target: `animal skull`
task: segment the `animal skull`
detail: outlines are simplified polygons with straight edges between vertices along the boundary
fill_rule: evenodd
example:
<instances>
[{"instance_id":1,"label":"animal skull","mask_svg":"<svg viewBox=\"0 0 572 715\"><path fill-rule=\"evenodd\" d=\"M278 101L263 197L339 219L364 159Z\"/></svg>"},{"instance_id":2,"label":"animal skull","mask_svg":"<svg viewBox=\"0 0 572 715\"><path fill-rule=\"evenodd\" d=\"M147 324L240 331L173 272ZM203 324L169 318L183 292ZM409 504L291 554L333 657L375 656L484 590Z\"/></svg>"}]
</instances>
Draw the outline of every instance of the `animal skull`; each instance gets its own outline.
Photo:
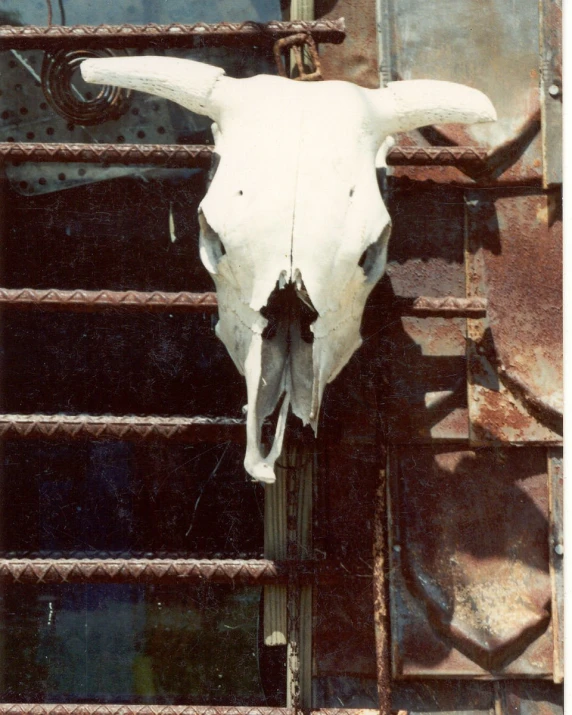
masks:
<instances>
[{"instance_id":1,"label":"animal skull","mask_svg":"<svg viewBox=\"0 0 572 715\"><path fill-rule=\"evenodd\" d=\"M221 68L189 60L160 57L86 59L80 67L85 80L144 91L173 100L191 111L212 117L216 151L221 161L199 209L201 259L216 283L220 317L216 330L246 382L248 399L245 468L255 480L274 482L274 463L280 452L288 409L316 431L324 386L335 378L361 344L360 325L366 299L384 271L391 221L378 189L375 166L377 152L388 135L431 124L495 121L495 110L486 95L466 86L442 81L422 80L395 82L383 89L370 90L342 81L303 83L265 74L247 79L229 79ZM262 423L281 405L272 448L264 455L261 443Z\"/></svg>"}]
</instances>

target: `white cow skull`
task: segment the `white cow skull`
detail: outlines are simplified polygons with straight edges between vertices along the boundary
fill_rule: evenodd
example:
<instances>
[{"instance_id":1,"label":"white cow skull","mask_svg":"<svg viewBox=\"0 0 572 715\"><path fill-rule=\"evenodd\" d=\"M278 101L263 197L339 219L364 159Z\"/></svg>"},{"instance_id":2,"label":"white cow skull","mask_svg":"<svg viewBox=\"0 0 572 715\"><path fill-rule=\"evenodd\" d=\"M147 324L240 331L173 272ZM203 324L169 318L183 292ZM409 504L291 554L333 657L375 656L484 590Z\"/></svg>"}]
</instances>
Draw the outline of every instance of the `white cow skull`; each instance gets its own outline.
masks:
<instances>
[{"instance_id":1,"label":"white cow skull","mask_svg":"<svg viewBox=\"0 0 572 715\"><path fill-rule=\"evenodd\" d=\"M160 57L86 59L81 68L84 80L140 90L172 100L189 109L212 118L219 167L199 210L201 259L216 283L220 319L216 329L240 372L245 375L248 395L246 469L257 481L274 482L274 463L281 449L288 408L315 431L325 385L336 377L361 343L360 325L366 299L385 269L390 218L379 194L375 168L376 153L388 135L431 124L468 123L496 120L495 110L487 97L475 89L447 82L424 80L393 82L385 89L371 90L341 80L307 84L265 74L247 79L227 78L223 69L189 60ZM281 400L275 437L270 451L264 455L260 437L263 421L275 411Z\"/></svg>"}]
</instances>

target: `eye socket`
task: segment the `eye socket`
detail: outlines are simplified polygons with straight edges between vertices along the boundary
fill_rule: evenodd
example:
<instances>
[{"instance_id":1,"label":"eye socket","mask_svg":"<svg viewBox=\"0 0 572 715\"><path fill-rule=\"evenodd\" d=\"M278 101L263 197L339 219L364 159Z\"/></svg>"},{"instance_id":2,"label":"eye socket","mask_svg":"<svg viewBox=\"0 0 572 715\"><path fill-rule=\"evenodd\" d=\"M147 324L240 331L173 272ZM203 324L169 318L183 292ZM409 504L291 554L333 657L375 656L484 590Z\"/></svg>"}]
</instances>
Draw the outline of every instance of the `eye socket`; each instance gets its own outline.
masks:
<instances>
[{"instance_id":1,"label":"eye socket","mask_svg":"<svg viewBox=\"0 0 572 715\"><path fill-rule=\"evenodd\" d=\"M200 208L198 214L200 228L199 251L202 262L209 272L215 274L219 271L217 268L220 261L226 253L225 246L217 233L212 228L207 221L202 210Z\"/></svg>"},{"instance_id":2,"label":"eye socket","mask_svg":"<svg viewBox=\"0 0 572 715\"><path fill-rule=\"evenodd\" d=\"M381 276L385 268L387 245L391 229L391 225L387 225L379 237L374 243L370 244L362 254L358 262L358 266L362 268L368 283L376 282Z\"/></svg>"}]
</instances>

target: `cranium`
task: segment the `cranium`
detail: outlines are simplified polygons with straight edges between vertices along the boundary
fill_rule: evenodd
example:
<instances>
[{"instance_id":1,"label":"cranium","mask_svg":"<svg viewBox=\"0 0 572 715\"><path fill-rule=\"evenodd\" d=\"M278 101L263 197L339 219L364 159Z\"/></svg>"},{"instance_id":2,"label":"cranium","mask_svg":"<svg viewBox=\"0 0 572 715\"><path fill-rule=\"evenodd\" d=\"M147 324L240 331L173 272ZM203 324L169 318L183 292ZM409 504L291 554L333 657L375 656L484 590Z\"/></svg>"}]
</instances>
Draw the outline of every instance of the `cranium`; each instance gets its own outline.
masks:
<instances>
[{"instance_id":1,"label":"cranium","mask_svg":"<svg viewBox=\"0 0 572 715\"><path fill-rule=\"evenodd\" d=\"M378 189L375 166L377 152L387 136L429 124L468 123L496 120L495 110L486 96L473 88L447 82L427 80L396 81L385 88L371 91L341 80L306 84L266 74L246 79L229 79L221 68L189 60L160 57L87 59L81 67L84 80L140 90L169 99L214 120L215 149L221 161L199 209L201 259L216 283L219 306L218 334L246 381L248 395L246 469L257 481L274 482L274 463L280 452L288 409L316 431L324 386L337 376L361 343L360 324L366 299L384 271L391 221ZM272 448L264 455L260 437L264 420L274 412L279 412Z\"/></svg>"}]
</instances>

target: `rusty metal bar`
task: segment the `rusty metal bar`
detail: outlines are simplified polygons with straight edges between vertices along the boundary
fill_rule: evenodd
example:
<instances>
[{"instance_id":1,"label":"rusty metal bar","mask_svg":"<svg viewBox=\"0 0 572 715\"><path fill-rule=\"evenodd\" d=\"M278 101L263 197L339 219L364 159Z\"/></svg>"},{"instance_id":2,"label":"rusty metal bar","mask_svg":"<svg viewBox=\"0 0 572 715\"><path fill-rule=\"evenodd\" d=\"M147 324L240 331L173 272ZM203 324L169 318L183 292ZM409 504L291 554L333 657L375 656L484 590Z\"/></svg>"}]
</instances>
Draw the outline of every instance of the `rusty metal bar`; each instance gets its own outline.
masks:
<instances>
[{"instance_id":1,"label":"rusty metal bar","mask_svg":"<svg viewBox=\"0 0 572 715\"><path fill-rule=\"evenodd\" d=\"M371 578L371 573L358 574L337 563L322 561L285 561L225 559L158 559L154 558L136 559L12 559L0 558L0 582L36 584L91 583L191 583L196 584L211 583L251 585L285 584L294 579L298 583L310 583L317 580L323 583L336 583L343 579L361 577Z\"/></svg>"},{"instance_id":2,"label":"rusty metal bar","mask_svg":"<svg viewBox=\"0 0 572 715\"><path fill-rule=\"evenodd\" d=\"M199 293L190 293L186 292L172 293L157 291L151 292L102 290L98 291L45 289L41 290L27 288L17 289L0 288L0 305L56 307L60 310L87 310L123 307L148 310L165 310L171 312L177 310L204 312L217 309L217 295L213 292ZM417 297L396 297L394 302L395 308L406 315L429 314L441 314L458 316L477 317L486 315L487 301L482 298L470 298L417 296Z\"/></svg>"},{"instance_id":3,"label":"rusty metal bar","mask_svg":"<svg viewBox=\"0 0 572 715\"><path fill-rule=\"evenodd\" d=\"M548 450L548 474L550 517L549 544L549 567L552 585L552 626L554 647L553 652L553 682L558 683L564 682L564 583L563 566L564 544L563 522L564 500L563 488L564 474L562 449L552 449Z\"/></svg>"},{"instance_id":4,"label":"rusty metal bar","mask_svg":"<svg viewBox=\"0 0 572 715\"><path fill-rule=\"evenodd\" d=\"M487 149L463 146L443 147L407 147L395 146L388 152L387 163L394 166L458 166L480 168L485 168L489 153Z\"/></svg>"},{"instance_id":5,"label":"rusty metal bar","mask_svg":"<svg viewBox=\"0 0 572 715\"><path fill-rule=\"evenodd\" d=\"M278 708L259 706L242 707L238 706L214 706L131 704L92 703L84 704L65 703L61 704L39 703L0 703L0 715L294 715L294 708ZM372 709L360 709L326 708L322 709L302 711L308 715L379 715L379 711Z\"/></svg>"},{"instance_id":6,"label":"rusty metal bar","mask_svg":"<svg viewBox=\"0 0 572 715\"><path fill-rule=\"evenodd\" d=\"M205 145L131 144L42 143L0 142L0 158L16 162L66 162L141 165L156 165L173 167L211 168L213 147Z\"/></svg>"},{"instance_id":7,"label":"rusty metal bar","mask_svg":"<svg viewBox=\"0 0 572 715\"><path fill-rule=\"evenodd\" d=\"M240 583L244 585L255 585L267 583L286 582L288 575L288 566L265 560L244 561L240 560L218 560L124 559L87 559L83 560L69 559L0 559L0 580L5 582L34 584L51 583L148 583L167 582L202 583L206 582L223 583Z\"/></svg>"},{"instance_id":8,"label":"rusty metal bar","mask_svg":"<svg viewBox=\"0 0 572 715\"><path fill-rule=\"evenodd\" d=\"M45 289L39 290L26 288L20 289L0 288L0 305L48 307L56 307L60 310L99 310L109 308L129 308L166 311L204 312L216 309L218 301L214 292L197 293L187 292L167 292L155 291L151 292L102 290L98 291Z\"/></svg>"},{"instance_id":9,"label":"rusty metal bar","mask_svg":"<svg viewBox=\"0 0 572 715\"><path fill-rule=\"evenodd\" d=\"M48 439L74 438L109 439L165 439L189 442L220 441L244 441L244 419L221 417L171 417L96 415L0 414L0 438L25 438Z\"/></svg>"},{"instance_id":10,"label":"rusty metal bar","mask_svg":"<svg viewBox=\"0 0 572 715\"><path fill-rule=\"evenodd\" d=\"M131 144L34 143L0 142L0 159L21 162L63 162L141 164L182 167L210 168L213 147L205 145ZM434 148L393 147L388 154L387 163L393 166L460 166L464 168L470 167L485 169L488 155L487 149L460 147Z\"/></svg>"},{"instance_id":11,"label":"rusty metal bar","mask_svg":"<svg viewBox=\"0 0 572 715\"><path fill-rule=\"evenodd\" d=\"M405 315L444 315L450 317L482 317L486 315L487 307L487 300L483 298L472 297L466 298L447 296L443 297L419 296L417 297L396 297L394 300L394 305L399 312Z\"/></svg>"},{"instance_id":12,"label":"rusty metal bar","mask_svg":"<svg viewBox=\"0 0 572 715\"><path fill-rule=\"evenodd\" d=\"M84 25L66 26L59 25L43 26L20 26L0 25L0 50L15 49L25 50L36 49L51 50L64 46L69 48L116 47L185 47L222 45L227 46L243 45L248 42L254 45L273 45L276 40L301 32L310 33L316 42L339 44L345 39L345 27L343 19L334 20L300 21L274 21L266 23L258 23L250 21L237 23L223 22L214 24L200 23L190 24L174 23L166 25L155 24L137 25L130 24L89 26Z\"/></svg>"},{"instance_id":13,"label":"rusty metal bar","mask_svg":"<svg viewBox=\"0 0 572 715\"><path fill-rule=\"evenodd\" d=\"M381 470L379 480L376 497L373 556L374 560L373 587L375 640L376 644L377 682L379 709L380 715L391 715L391 657L390 653L389 592L388 576L389 572L388 545L387 479L385 470Z\"/></svg>"}]
</instances>

